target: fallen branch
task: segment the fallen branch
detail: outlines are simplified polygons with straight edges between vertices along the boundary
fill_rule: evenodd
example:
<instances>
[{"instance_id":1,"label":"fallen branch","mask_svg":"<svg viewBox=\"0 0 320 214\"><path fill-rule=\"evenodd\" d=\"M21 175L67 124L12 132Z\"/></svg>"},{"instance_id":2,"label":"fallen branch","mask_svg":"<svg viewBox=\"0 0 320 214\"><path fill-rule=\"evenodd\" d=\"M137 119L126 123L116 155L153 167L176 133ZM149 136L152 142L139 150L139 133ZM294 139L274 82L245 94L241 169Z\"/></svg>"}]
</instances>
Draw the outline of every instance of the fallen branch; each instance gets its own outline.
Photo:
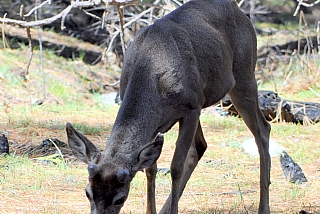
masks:
<instances>
[{"instance_id":1,"label":"fallen branch","mask_svg":"<svg viewBox=\"0 0 320 214\"><path fill-rule=\"evenodd\" d=\"M50 32L42 31L41 33L41 37L43 49L49 49L53 51L56 55L61 56L68 59L73 59L79 57L82 53L86 53L85 54L82 60L86 63L91 64L95 64L96 59L100 57L104 49L98 46L67 36L60 35L54 32ZM19 43L23 43L29 46L30 42L28 37L25 32L25 29L9 25L5 28L4 32L8 41L15 40L19 41ZM38 34L37 30L33 28L30 28L31 38L31 42L33 46L39 45ZM19 44L17 43L12 44L13 48L18 48ZM28 55L32 52L28 51Z\"/></svg>"},{"instance_id":2,"label":"fallen branch","mask_svg":"<svg viewBox=\"0 0 320 214\"><path fill-rule=\"evenodd\" d=\"M13 25L18 25L22 27L36 27L46 25L51 23L61 18L62 18L61 27L62 30L65 29L64 25L64 21L68 13L74 8L83 8L92 7L98 5L93 1L89 1L91 0L87 1L81 1L83 2L75 1L71 1L71 4L61 12L58 14L46 19L33 21L25 21L12 19L6 18L0 18L0 22ZM31 12L33 12L34 9L32 9L27 15ZM40 8L40 5L37 7ZM42 4L41 4L42 6L44 5Z\"/></svg>"}]
</instances>

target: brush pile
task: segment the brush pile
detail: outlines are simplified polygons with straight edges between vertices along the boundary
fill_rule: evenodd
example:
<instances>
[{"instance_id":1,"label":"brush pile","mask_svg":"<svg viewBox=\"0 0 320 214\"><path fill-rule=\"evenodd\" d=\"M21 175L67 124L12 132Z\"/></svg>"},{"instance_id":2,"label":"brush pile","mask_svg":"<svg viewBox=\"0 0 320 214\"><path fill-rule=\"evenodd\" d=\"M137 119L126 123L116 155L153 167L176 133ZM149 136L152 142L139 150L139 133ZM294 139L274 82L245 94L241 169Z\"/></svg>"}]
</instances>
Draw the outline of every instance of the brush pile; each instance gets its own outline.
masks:
<instances>
[{"instance_id":1,"label":"brush pile","mask_svg":"<svg viewBox=\"0 0 320 214\"><path fill-rule=\"evenodd\" d=\"M21 156L26 156L30 158L36 158L54 155L57 154L61 156L63 154L64 158L68 158L73 156L71 151L67 144L57 139L53 138L54 139L47 139L43 140L42 144L37 145L33 145L33 143L26 143L10 142L9 141L11 154L14 153Z\"/></svg>"}]
</instances>

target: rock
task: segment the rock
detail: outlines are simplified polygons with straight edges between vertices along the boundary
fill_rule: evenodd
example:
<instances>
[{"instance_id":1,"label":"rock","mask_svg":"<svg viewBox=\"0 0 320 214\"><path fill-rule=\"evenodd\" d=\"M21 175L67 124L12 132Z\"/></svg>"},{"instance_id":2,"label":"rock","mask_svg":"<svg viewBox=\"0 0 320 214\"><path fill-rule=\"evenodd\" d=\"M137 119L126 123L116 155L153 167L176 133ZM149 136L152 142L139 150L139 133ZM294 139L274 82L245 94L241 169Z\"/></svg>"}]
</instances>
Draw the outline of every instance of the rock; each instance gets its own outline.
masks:
<instances>
[{"instance_id":1,"label":"rock","mask_svg":"<svg viewBox=\"0 0 320 214\"><path fill-rule=\"evenodd\" d=\"M246 139L241 145L245 152L254 157L259 157L259 154L257 146L254 138L248 138L250 139ZM271 158L273 157L277 157L283 152L281 151L285 151L285 148L280 145L275 141L270 139L269 142L269 153Z\"/></svg>"},{"instance_id":2,"label":"rock","mask_svg":"<svg viewBox=\"0 0 320 214\"><path fill-rule=\"evenodd\" d=\"M118 101L119 97L117 92L112 92L104 94L101 95L103 105L104 104L114 104L118 103Z\"/></svg>"},{"instance_id":3,"label":"rock","mask_svg":"<svg viewBox=\"0 0 320 214\"><path fill-rule=\"evenodd\" d=\"M54 138L52 139L47 139L43 140L42 144L41 144L37 146L38 150L40 148L47 147L45 148L55 147L54 144L56 144L56 146L60 148L61 147L67 147L67 144L59 140L59 139Z\"/></svg>"},{"instance_id":4,"label":"rock","mask_svg":"<svg viewBox=\"0 0 320 214\"><path fill-rule=\"evenodd\" d=\"M170 169L166 168L159 168L157 169L158 173L159 173L163 175L166 175L170 173Z\"/></svg>"},{"instance_id":5,"label":"rock","mask_svg":"<svg viewBox=\"0 0 320 214\"><path fill-rule=\"evenodd\" d=\"M286 180L287 180L290 182L299 184L303 182L307 182L308 181L303 172L302 171L301 167L296 163L293 160L284 150L280 156L280 160L281 166L285 176Z\"/></svg>"},{"instance_id":6,"label":"rock","mask_svg":"<svg viewBox=\"0 0 320 214\"><path fill-rule=\"evenodd\" d=\"M9 154L9 145L7 137L3 134L0 138L0 154L4 154L3 153Z\"/></svg>"}]
</instances>

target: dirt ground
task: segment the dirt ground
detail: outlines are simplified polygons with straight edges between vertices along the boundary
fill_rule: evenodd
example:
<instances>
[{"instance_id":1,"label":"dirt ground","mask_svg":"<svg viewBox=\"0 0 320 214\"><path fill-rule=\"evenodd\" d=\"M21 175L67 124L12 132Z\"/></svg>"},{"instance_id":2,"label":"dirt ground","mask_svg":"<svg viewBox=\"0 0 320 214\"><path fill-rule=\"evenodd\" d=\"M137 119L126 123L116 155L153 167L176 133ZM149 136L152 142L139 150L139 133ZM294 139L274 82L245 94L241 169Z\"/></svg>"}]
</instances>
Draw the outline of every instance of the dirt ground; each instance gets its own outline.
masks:
<instances>
[{"instance_id":1,"label":"dirt ground","mask_svg":"<svg viewBox=\"0 0 320 214\"><path fill-rule=\"evenodd\" d=\"M257 159L244 154L239 145L244 139L252 137L250 133L243 123L241 119L216 117L211 115L203 121L203 129L208 145L208 149L195 171L189 182L180 202L180 213L257 213L259 194L259 164ZM21 155L30 148L42 144L45 139L58 139L63 142L67 142L64 126L67 121L79 124L85 124L90 127L102 127L103 131L86 136L97 144L100 149L104 149L106 140L109 134L116 115L116 111L94 109L90 110L90 106L98 104L91 98L92 94L87 93L88 87L78 85L78 80L74 80L75 76L82 76L77 74L71 77L61 72L60 76L68 84L72 84L79 89L79 93L86 91L83 96L87 107L83 109L58 111L52 109L48 110L32 107L30 103L30 94L37 94L36 85L31 82L26 83L25 87L17 88L13 92L5 83L5 78L1 77L0 94L3 105L0 109L0 131L7 134L12 147L10 151ZM272 164L270 194L270 204L272 213L299 213L302 209L312 213L320 213L320 175L319 124L312 126L306 127L283 123L274 123L272 127L272 138L287 148L287 150L302 167L309 181L300 185L288 183L284 178L278 158L272 159ZM87 174L85 165L76 161L71 164L80 170L72 176L77 180L76 184L66 182L70 176L71 172L65 171L51 175L56 169L34 163L35 168L29 169L36 175L30 178L30 183L37 179L38 170L47 170L50 176L46 177L42 187L36 191L20 186L17 180L13 188L2 188L0 192L4 199L0 204L0 213L88 213L89 205L84 193L84 189L87 182ZM143 173L138 173L132 184L131 193L121 213L143 213L146 205L146 180ZM165 135L165 145L157 166L163 168L169 168L173 152L175 147L174 143L177 136L177 126L171 131ZM159 210L170 192L170 175L159 174L157 180L157 202ZM77 67L81 72L90 73L90 68L78 62ZM53 97L54 102L48 102L45 104L59 107L65 103ZM50 152L30 154L30 158L52 154ZM65 152L66 159L75 160L66 147ZM1 166L0 177L6 173L6 168ZM20 72L23 67L18 62L14 62ZM58 72L63 69L52 69L47 72ZM54 62L50 62L48 67L53 66Z\"/></svg>"},{"instance_id":2,"label":"dirt ground","mask_svg":"<svg viewBox=\"0 0 320 214\"><path fill-rule=\"evenodd\" d=\"M251 158L240 149L233 145L251 136L242 121L236 118L228 119L220 118L210 122L204 121L203 128L208 144L208 149L195 171L181 199L180 206L180 213L256 213L259 195L259 166L257 158ZM311 213L320 213L319 203L320 193L320 167L319 151L314 151L312 158L296 156L308 178L309 182L300 185L290 184L284 178L278 158L272 158L272 165L270 195L270 204L272 213L297 213L303 209ZM51 184L49 192L33 193L29 191L25 192L23 197L18 193L14 195L7 194L8 189L3 191L5 199L11 201L11 207L7 207L0 213L66 213L69 209L68 213L88 213L89 205L83 190L87 181L86 168L84 164L74 161L72 165L81 168L81 175L77 175L79 186L73 187L54 181L49 178L47 182ZM13 146L11 152L15 150L19 155L26 147L14 148L17 144L31 146L36 146L42 143L46 138L57 139L67 143L66 135L64 129L40 128L34 125L17 128L17 124L6 121L1 121L0 130L4 130L9 134L8 138ZM288 148L289 155L301 152L296 141L302 141L305 152L312 148L316 149L315 145L319 145L318 133L309 135L319 129L319 126L307 127L305 131L293 124L272 124L274 131L272 138ZM28 114L38 117L36 121L49 122L54 119L56 123L62 124L66 121L70 121L104 127L105 132L86 136L97 144L99 148L103 149L115 116L107 116L108 112L104 112L98 117L94 118L90 115L74 118L74 116L59 116L55 113L48 114L33 112ZM130 195L121 213L143 213L145 209L146 198L145 194L146 186L146 181L143 173L138 173L132 184ZM177 126L166 135L166 142L161 156L157 165L162 168L169 168L174 148L174 142L176 138ZM170 189L170 175L159 174L157 180L157 203L160 208L165 201ZM52 206L52 194L56 195L55 206L60 207L55 212ZM75 160L72 155L68 156L68 149L65 149L65 157L73 161ZM295 134L289 134L284 129L292 129ZM26 205L17 206L17 200ZM5 114L1 112L1 118L5 118ZM286 134L288 136L281 136L281 132ZM73 207L70 211L70 203ZM64 201L71 199L68 203ZM35 206L30 207L31 203Z\"/></svg>"}]
</instances>

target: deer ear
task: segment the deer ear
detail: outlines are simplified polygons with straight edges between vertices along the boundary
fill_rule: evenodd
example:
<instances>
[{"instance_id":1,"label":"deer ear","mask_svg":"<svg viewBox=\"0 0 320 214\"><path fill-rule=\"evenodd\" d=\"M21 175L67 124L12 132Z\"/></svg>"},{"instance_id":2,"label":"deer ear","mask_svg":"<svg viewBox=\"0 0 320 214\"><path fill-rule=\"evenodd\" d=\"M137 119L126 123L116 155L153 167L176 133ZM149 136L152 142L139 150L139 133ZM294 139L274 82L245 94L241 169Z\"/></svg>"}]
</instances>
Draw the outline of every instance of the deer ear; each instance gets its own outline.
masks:
<instances>
[{"instance_id":1,"label":"deer ear","mask_svg":"<svg viewBox=\"0 0 320 214\"><path fill-rule=\"evenodd\" d=\"M66 132L67 134L69 147L71 148L73 154L80 160L88 164L91 163L95 163L97 159L100 155L101 154L99 149L92 143L83 135L75 130L69 122L66 125Z\"/></svg>"},{"instance_id":2,"label":"deer ear","mask_svg":"<svg viewBox=\"0 0 320 214\"><path fill-rule=\"evenodd\" d=\"M150 142L144 146L143 146L137 150L133 153L133 160L135 160L133 164L133 170L136 171L143 170L144 168L148 168L154 164L157 160L159 157L161 153L164 140L163 134L159 133L155 139L154 141Z\"/></svg>"}]
</instances>

